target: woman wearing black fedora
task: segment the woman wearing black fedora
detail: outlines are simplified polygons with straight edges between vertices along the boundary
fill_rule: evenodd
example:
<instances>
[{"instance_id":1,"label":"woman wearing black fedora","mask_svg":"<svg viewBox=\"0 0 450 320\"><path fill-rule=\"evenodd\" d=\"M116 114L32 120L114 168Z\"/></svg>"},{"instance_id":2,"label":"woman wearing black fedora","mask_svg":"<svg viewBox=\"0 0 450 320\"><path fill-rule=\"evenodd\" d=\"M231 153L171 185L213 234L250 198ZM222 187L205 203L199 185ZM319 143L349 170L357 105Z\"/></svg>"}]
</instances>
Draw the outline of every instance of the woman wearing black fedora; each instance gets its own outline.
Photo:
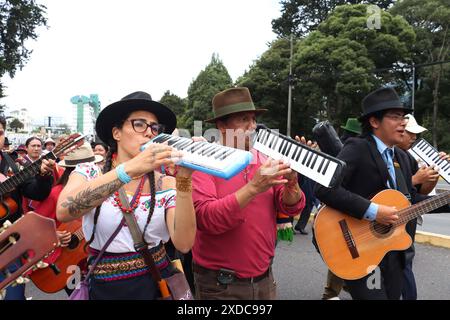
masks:
<instances>
[{"instance_id":1,"label":"woman wearing black fedora","mask_svg":"<svg viewBox=\"0 0 450 320\"><path fill-rule=\"evenodd\" d=\"M128 226L123 223L124 214L133 214L145 241L145 246L151 254L156 265L163 277L173 271L163 245L170 239L178 250L185 253L191 249L195 238L196 224L194 209L192 203L191 170L181 167L177 169L176 178L165 176L157 171L162 166L168 167L174 165L182 155L167 145L153 144L140 153L140 146L162 132L172 133L176 126L176 115L167 107L152 100L149 94L142 92L135 92L108 106L99 115L96 124L97 136L110 147L102 173L95 165L78 165L72 174L58 201L57 214L59 221L69 221L83 216L83 230L88 242L91 257L90 262L102 251L106 250L98 261L89 280L89 289L90 299L157 299L159 295L158 287L150 275L150 271L141 255L135 250L134 243ZM123 187L129 200L131 199L130 210L123 205L118 191Z\"/></svg>"},{"instance_id":2,"label":"woman wearing black fedora","mask_svg":"<svg viewBox=\"0 0 450 320\"><path fill-rule=\"evenodd\" d=\"M355 218L378 222L383 225L390 225L399 220L398 210L394 207L374 203L369 200L376 194L385 189L395 189L401 192L414 203L424 200L426 198L419 194L412 184L411 172L407 155L395 145L402 143L405 133L406 120L405 114L411 112L411 109L403 105L394 89L390 88L381 88L365 96L362 102L362 115L359 119L362 129L361 136L348 139L342 150L337 157L347 163L342 184L332 189L326 188L318 185L316 189L316 196L327 205L332 207ZM405 268L405 250L388 252L374 271L361 279L353 280L344 280L353 299L391 299L398 300L401 294L403 269ZM414 240L415 219L406 224L407 231Z\"/></svg>"}]
</instances>

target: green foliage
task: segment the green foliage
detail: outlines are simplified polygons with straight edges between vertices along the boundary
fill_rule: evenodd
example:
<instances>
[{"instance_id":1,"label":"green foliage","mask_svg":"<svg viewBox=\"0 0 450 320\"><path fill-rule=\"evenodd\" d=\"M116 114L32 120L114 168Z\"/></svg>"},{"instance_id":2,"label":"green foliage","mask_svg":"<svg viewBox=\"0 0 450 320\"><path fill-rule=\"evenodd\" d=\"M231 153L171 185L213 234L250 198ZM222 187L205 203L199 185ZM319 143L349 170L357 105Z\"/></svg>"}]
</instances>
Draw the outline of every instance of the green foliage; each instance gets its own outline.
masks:
<instances>
[{"instance_id":1,"label":"green foliage","mask_svg":"<svg viewBox=\"0 0 450 320\"><path fill-rule=\"evenodd\" d=\"M257 108L267 108L268 112L259 117L259 121L272 128L277 128L286 133L286 117L288 90L288 84L286 80L289 73L288 69L289 63L289 42L283 39L279 39L272 42L268 50L251 66L249 71L245 72L243 76L236 80L238 86L248 87ZM292 114L298 111L293 108Z\"/></svg>"},{"instance_id":2,"label":"green foliage","mask_svg":"<svg viewBox=\"0 0 450 320\"><path fill-rule=\"evenodd\" d=\"M13 78L16 71L24 66L29 59L31 51L25 47L25 41L29 39L37 39L36 29L37 27L46 25L45 6L37 4L35 0L1 0L0 7L0 34L1 38L0 45L0 78L7 73ZM3 88L0 81L0 98L3 97Z\"/></svg>"},{"instance_id":3,"label":"green foliage","mask_svg":"<svg viewBox=\"0 0 450 320\"><path fill-rule=\"evenodd\" d=\"M232 87L233 83L231 78L226 68L223 63L216 54L213 54L210 62L205 69L201 71L197 77L190 85L188 91L187 104L187 108L184 114L182 121L186 125L185 129L193 129L194 121L203 121L209 118L213 117L212 106L212 98L219 92L228 88ZM213 126L209 124L204 124L203 128L206 129Z\"/></svg>"},{"instance_id":4,"label":"green foliage","mask_svg":"<svg viewBox=\"0 0 450 320\"><path fill-rule=\"evenodd\" d=\"M9 125L11 129L12 129L16 132L17 132L19 128L20 129L24 128L24 124L19 120L17 118L13 119Z\"/></svg>"},{"instance_id":5,"label":"green foliage","mask_svg":"<svg viewBox=\"0 0 450 320\"><path fill-rule=\"evenodd\" d=\"M448 61L450 57L450 2L446 0L429 0L425 1L415 0L404 0L396 3L390 11L394 14L402 15L413 27L418 39L412 48L412 56L415 64L443 61ZM423 119L424 123L427 123L429 130L427 134L429 141L440 147L450 149L450 133L448 126L450 115L450 63L422 67L416 68L416 83L415 115L419 121Z\"/></svg>"},{"instance_id":6,"label":"green foliage","mask_svg":"<svg viewBox=\"0 0 450 320\"><path fill-rule=\"evenodd\" d=\"M281 37L286 37L292 34L298 37L302 37L312 31L316 30L319 24L325 20L326 20L330 13L338 6L346 4L354 5L355 4L368 3L379 6L382 9L388 9L396 0L360 1L362 0L281 0L280 3L282 6L281 13L281 17L272 20L272 27L274 32Z\"/></svg>"},{"instance_id":7,"label":"green foliage","mask_svg":"<svg viewBox=\"0 0 450 320\"><path fill-rule=\"evenodd\" d=\"M159 102L165 105L171 109L177 116L183 114L185 110L187 105L186 101L175 94L173 94L168 90L167 90L162 97Z\"/></svg>"},{"instance_id":8,"label":"green foliage","mask_svg":"<svg viewBox=\"0 0 450 320\"><path fill-rule=\"evenodd\" d=\"M174 112L177 117L177 127L180 128L188 128L187 121L189 120L186 118L187 106L187 99L183 99L167 90L164 94L160 101L160 102L168 107Z\"/></svg>"},{"instance_id":9,"label":"green foliage","mask_svg":"<svg viewBox=\"0 0 450 320\"><path fill-rule=\"evenodd\" d=\"M367 5L346 5L338 7L312 32L302 39L296 41L293 58L293 71L295 78L292 102L292 133L311 135L311 130L317 120L328 119L337 126L345 122L349 116L359 116L361 100L369 92L382 84L392 81L394 74L374 75L373 70L377 68L386 68L410 59L409 50L415 39L414 31L405 20L397 16L393 16L387 12L381 12L381 29L372 30L366 27L368 18ZM261 121L273 128L277 128L286 133L286 121L288 97L289 51L290 47L288 39L278 39L270 44L269 48L237 82L241 85L249 87L256 104L260 107L269 108L269 112L262 116Z\"/></svg>"}]
</instances>

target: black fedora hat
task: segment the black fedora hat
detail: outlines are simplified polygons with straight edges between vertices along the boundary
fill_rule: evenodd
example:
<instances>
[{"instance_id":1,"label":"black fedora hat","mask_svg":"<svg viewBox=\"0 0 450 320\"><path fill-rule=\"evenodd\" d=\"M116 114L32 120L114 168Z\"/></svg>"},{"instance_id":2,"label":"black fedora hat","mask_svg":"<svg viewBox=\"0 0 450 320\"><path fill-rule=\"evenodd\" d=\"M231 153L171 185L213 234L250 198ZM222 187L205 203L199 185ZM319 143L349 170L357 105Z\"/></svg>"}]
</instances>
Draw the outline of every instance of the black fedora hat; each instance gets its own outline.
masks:
<instances>
[{"instance_id":1,"label":"black fedora hat","mask_svg":"<svg viewBox=\"0 0 450 320\"><path fill-rule=\"evenodd\" d=\"M151 99L151 95L145 92L138 91L128 95L116 102L111 104L102 110L97 118L95 127L96 127L97 136L109 145L111 145L113 139L112 134L112 128L122 122L131 112L143 110L153 113L157 118L159 123L164 125L164 133L172 133L175 128L177 123L175 114L166 106Z\"/></svg>"},{"instance_id":2,"label":"black fedora hat","mask_svg":"<svg viewBox=\"0 0 450 320\"><path fill-rule=\"evenodd\" d=\"M412 112L411 108L404 106L395 90L389 87L380 88L368 94L362 101L362 114L359 120L361 120L374 113L377 112L390 109L401 109L408 113Z\"/></svg>"}]
</instances>

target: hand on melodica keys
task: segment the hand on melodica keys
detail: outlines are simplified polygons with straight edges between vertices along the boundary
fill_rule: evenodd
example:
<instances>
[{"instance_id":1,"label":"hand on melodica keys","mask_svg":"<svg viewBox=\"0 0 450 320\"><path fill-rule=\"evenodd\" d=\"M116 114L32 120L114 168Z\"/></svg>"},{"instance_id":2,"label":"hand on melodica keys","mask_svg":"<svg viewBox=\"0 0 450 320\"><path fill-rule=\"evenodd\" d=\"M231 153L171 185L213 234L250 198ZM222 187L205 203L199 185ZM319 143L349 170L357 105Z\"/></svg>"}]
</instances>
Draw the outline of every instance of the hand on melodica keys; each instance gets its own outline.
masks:
<instances>
[{"instance_id":1,"label":"hand on melodica keys","mask_svg":"<svg viewBox=\"0 0 450 320\"><path fill-rule=\"evenodd\" d=\"M141 177L151 171L159 170L163 166L168 166L173 165L179 161L182 157L182 153L171 147L166 144L162 143L163 144L150 144L148 147L133 158L125 163L125 166L128 173L133 179L137 179Z\"/></svg>"},{"instance_id":2,"label":"hand on melodica keys","mask_svg":"<svg viewBox=\"0 0 450 320\"><path fill-rule=\"evenodd\" d=\"M178 161L173 163L166 166L162 166L160 171L163 173L174 177L178 175L183 176L191 176L194 170L186 167L179 166L177 165ZM193 142L207 142L207 141L204 137L198 136L193 136L192 139ZM177 151L181 153L181 157L182 157L186 154L185 153L182 149ZM167 142L163 143L163 144L167 145ZM178 150L175 147L174 150Z\"/></svg>"},{"instance_id":3,"label":"hand on melodica keys","mask_svg":"<svg viewBox=\"0 0 450 320\"><path fill-rule=\"evenodd\" d=\"M306 139L303 135L300 139L300 137L296 135L295 138L296 141L308 146L314 149L316 149L318 146L317 142L314 141L314 142L310 140L306 140Z\"/></svg>"},{"instance_id":4,"label":"hand on melodica keys","mask_svg":"<svg viewBox=\"0 0 450 320\"><path fill-rule=\"evenodd\" d=\"M436 166L431 166L429 167L424 164L423 164L416 173L413 177L413 181L414 185L421 184L428 182L435 182L439 179L439 175L438 170L434 167Z\"/></svg>"},{"instance_id":5,"label":"hand on melodica keys","mask_svg":"<svg viewBox=\"0 0 450 320\"><path fill-rule=\"evenodd\" d=\"M446 152L439 152L439 155L440 159L450 161L450 155L445 153Z\"/></svg>"}]
</instances>

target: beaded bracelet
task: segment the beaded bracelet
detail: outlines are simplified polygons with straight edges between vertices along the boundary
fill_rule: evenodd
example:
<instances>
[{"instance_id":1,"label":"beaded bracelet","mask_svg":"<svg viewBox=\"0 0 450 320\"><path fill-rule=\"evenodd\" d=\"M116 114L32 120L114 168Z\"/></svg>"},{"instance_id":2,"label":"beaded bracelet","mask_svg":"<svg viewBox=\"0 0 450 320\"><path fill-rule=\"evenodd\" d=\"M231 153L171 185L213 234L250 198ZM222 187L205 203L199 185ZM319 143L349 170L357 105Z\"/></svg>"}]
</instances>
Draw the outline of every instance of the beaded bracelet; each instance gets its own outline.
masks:
<instances>
[{"instance_id":1,"label":"beaded bracelet","mask_svg":"<svg viewBox=\"0 0 450 320\"><path fill-rule=\"evenodd\" d=\"M192 190L191 177L183 177L177 176L176 179L176 189L177 191L186 192L192 192Z\"/></svg>"},{"instance_id":2,"label":"beaded bracelet","mask_svg":"<svg viewBox=\"0 0 450 320\"><path fill-rule=\"evenodd\" d=\"M126 184L132 181L132 178L126 173L124 168L124 164L121 164L117 166L115 170L118 178L122 183Z\"/></svg>"}]
</instances>

